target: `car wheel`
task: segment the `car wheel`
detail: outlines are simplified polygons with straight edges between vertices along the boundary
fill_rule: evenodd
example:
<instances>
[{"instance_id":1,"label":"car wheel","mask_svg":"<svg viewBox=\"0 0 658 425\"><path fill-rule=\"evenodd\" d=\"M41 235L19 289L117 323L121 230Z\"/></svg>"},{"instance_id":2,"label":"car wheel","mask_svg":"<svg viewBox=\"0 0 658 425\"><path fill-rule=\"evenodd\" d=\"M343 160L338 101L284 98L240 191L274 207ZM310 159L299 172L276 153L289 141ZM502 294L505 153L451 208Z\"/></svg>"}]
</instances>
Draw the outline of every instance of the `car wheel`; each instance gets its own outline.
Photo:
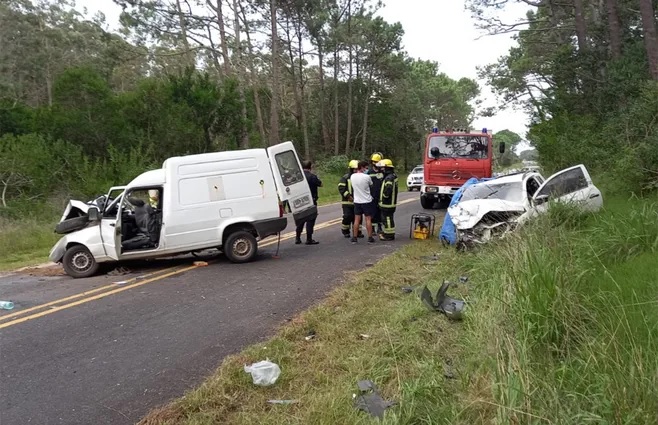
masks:
<instances>
[{"instance_id":1,"label":"car wheel","mask_svg":"<svg viewBox=\"0 0 658 425\"><path fill-rule=\"evenodd\" d=\"M250 233L246 231L237 231L229 235L224 243L223 250L230 262L237 263L243 263L251 261L256 256L258 248L258 244L255 237Z\"/></svg>"},{"instance_id":2,"label":"car wheel","mask_svg":"<svg viewBox=\"0 0 658 425\"><path fill-rule=\"evenodd\" d=\"M100 266L88 249L82 245L75 245L66 250L62 260L63 268L68 275L75 278L84 278L92 276L98 272Z\"/></svg>"}]
</instances>

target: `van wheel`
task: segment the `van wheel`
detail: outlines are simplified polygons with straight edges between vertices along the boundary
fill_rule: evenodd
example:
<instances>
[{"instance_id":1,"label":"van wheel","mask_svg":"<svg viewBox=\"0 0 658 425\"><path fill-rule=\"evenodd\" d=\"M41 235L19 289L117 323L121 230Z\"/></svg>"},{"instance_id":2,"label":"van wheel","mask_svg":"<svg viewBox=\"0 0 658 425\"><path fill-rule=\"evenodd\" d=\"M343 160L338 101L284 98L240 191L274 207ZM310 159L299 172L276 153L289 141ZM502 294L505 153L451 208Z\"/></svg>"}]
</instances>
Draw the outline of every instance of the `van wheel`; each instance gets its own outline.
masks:
<instances>
[{"instance_id":1,"label":"van wheel","mask_svg":"<svg viewBox=\"0 0 658 425\"><path fill-rule=\"evenodd\" d=\"M423 209L432 209L434 203L434 199L430 199L422 195L421 195L420 199L421 205Z\"/></svg>"},{"instance_id":2,"label":"van wheel","mask_svg":"<svg viewBox=\"0 0 658 425\"><path fill-rule=\"evenodd\" d=\"M255 237L250 233L246 231L237 231L229 235L224 243L223 250L229 260L234 263L244 263L252 260L256 256L258 248L258 244Z\"/></svg>"},{"instance_id":3,"label":"van wheel","mask_svg":"<svg viewBox=\"0 0 658 425\"><path fill-rule=\"evenodd\" d=\"M74 245L65 252L62 262L65 272L70 276L76 278L84 278L92 276L98 272L100 266L86 247L82 245Z\"/></svg>"}]
</instances>

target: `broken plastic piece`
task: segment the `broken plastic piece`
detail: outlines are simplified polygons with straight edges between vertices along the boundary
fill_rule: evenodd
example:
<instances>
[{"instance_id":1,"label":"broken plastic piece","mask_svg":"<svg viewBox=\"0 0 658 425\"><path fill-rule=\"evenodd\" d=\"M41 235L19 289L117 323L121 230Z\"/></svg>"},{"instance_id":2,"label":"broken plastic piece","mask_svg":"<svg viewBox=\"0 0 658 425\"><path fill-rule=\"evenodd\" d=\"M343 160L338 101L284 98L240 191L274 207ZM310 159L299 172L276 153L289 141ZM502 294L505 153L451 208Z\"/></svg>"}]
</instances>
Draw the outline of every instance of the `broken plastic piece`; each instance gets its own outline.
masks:
<instances>
[{"instance_id":1,"label":"broken plastic piece","mask_svg":"<svg viewBox=\"0 0 658 425\"><path fill-rule=\"evenodd\" d=\"M306 341L309 341L315 338L316 334L317 333L313 330L311 330L307 335L305 338Z\"/></svg>"},{"instance_id":2,"label":"broken plastic piece","mask_svg":"<svg viewBox=\"0 0 658 425\"><path fill-rule=\"evenodd\" d=\"M401 288L404 293L412 293L414 291L414 287L410 286L406 286Z\"/></svg>"},{"instance_id":3,"label":"broken plastic piece","mask_svg":"<svg viewBox=\"0 0 658 425\"><path fill-rule=\"evenodd\" d=\"M249 366L245 365L244 367L244 371L251 374L254 385L267 386L274 384L280 375L281 371L279 366L275 363L269 361L267 358L266 360L255 363Z\"/></svg>"},{"instance_id":4,"label":"broken plastic piece","mask_svg":"<svg viewBox=\"0 0 658 425\"><path fill-rule=\"evenodd\" d=\"M199 266L203 267L208 266L208 263L204 261L195 261L192 265Z\"/></svg>"},{"instance_id":5,"label":"broken plastic piece","mask_svg":"<svg viewBox=\"0 0 658 425\"><path fill-rule=\"evenodd\" d=\"M298 400L268 400L267 402L271 404L293 404L298 402Z\"/></svg>"},{"instance_id":6,"label":"broken plastic piece","mask_svg":"<svg viewBox=\"0 0 658 425\"><path fill-rule=\"evenodd\" d=\"M436 295L436 303L435 303L427 286L424 287L421 293L421 301L430 309L444 314L449 318L455 320L461 320L465 306L465 302L462 300L453 298L446 295L447 290L451 283L445 280Z\"/></svg>"},{"instance_id":7,"label":"broken plastic piece","mask_svg":"<svg viewBox=\"0 0 658 425\"><path fill-rule=\"evenodd\" d=\"M467 280L470 279L466 276L462 276L458 278L461 283L465 283L469 281Z\"/></svg>"},{"instance_id":8,"label":"broken plastic piece","mask_svg":"<svg viewBox=\"0 0 658 425\"><path fill-rule=\"evenodd\" d=\"M361 394L355 398L355 407L358 409L370 414L372 416L383 420L385 409L386 409L397 404L396 402L388 401L384 400L378 392L373 382L368 380L357 381L357 385Z\"/></svg>"},{"instance_id":9,"label":"broken plastic piece","mask_svg":"<svg viewBox=\"0 0 658 425\"><path fill-rule=\"evenodd\" d=\"M370 335L366 334L361 334L358 336L362 339L365 339L370 338Z\"/></svg>"},{"instance_id":10,"label":"broken plastic piece","mask_svg":"<svg viewBox=\"0 0 658 425\"><path fill-rule=\"evenodd\" d=\"M11 310L14 308L14 303L10 301L0 301L0 309Z\"/></svg>"}]
</instances>

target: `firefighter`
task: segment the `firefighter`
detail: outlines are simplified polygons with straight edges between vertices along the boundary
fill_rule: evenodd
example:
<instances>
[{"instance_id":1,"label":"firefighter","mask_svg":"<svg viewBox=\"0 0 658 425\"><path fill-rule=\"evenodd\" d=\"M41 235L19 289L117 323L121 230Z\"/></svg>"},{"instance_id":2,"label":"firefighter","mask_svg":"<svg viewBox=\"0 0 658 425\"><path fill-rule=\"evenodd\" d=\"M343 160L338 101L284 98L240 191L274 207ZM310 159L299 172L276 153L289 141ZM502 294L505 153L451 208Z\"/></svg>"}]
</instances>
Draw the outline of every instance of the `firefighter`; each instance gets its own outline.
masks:
<instances>
[{"instance_id":1,"label":"firefighter","mask_svg":"<svg viewBox=\"0 0 658 425\"><path fill-rule=\"evenodd\" d=\"M340 178L338 185L338 189L341 199L343 214L341 226L341 231L345 238L350 238L352 226L354 222L354 211L353 194L350 177L356 170L358 167L358 160L351 160L348 165L348 172ZM365 237L359 229L358 236L360 238Z\"/></svg>"},{"instance_id":2,"label":"firefighter","mask_svg":"<svg viewBox=\"0 0 658 425\"><path fill-rule=\"evenodd\" d=\"M379 201L378 205L381 213L381 221L383 224L383 233L379 236L383 240L395 240L395 229L394 214L396 209L398 194L398 178L394 170L393 162L389 159L384 159L378 164L383 170L384 176L379 197Z\"/></svg>"},{"instance_id":3,"label":"firefighter","mask_svg":"<svg viewBox=\"0 0 658 425\"><path fill-rule=\"evenodd\" d=\"M382 183L384 176L378 164L383 160L383 156L380 152L376 152L371 155L370 168L367 172L371 177L373 184L371 187L371 192L374 202L377 207L376 215L372 219L372 223L373 233L382 234L382 229L381 214L378 206Z\"/></svg>"}]
</instances>

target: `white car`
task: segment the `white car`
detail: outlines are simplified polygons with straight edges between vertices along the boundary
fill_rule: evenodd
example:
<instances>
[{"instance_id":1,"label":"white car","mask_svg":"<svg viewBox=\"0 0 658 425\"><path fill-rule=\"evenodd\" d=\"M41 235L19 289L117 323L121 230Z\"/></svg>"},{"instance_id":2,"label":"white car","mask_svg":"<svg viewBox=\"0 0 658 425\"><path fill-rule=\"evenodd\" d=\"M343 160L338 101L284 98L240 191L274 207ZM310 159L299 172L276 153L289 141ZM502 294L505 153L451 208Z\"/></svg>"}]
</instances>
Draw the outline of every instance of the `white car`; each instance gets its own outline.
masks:
<instances>
[{"instance_id":1,"label":"white car","mask_svg":"<svg viewBox=\"0 0 658 425\"><path fill-rule=\"evenodd\" d=\"M410 173L407 178L407 185L408 191L412 191L415 189L420 190L423 183L424 173L424 168L422 165L418 165Z\"/></svg>"},{"instance_id":2,"label":"white car","mask_svg":"<svg viewBox=\"0 0 658 425\"><path fill-rule=\"evenodd\" d=\"M471 185L464 190L459 202L448 209L451 220L456 227L458 244L471 245L475 243L485 243L495 236L501 237L518 225L548 209L548 201L575 203L585 211L598 211L602 206L602 196L600 190L594 185L586 168L582 164L559 171L545 180L538 172L529 172L510 175Z\"/></svg>"}]
</instances>

